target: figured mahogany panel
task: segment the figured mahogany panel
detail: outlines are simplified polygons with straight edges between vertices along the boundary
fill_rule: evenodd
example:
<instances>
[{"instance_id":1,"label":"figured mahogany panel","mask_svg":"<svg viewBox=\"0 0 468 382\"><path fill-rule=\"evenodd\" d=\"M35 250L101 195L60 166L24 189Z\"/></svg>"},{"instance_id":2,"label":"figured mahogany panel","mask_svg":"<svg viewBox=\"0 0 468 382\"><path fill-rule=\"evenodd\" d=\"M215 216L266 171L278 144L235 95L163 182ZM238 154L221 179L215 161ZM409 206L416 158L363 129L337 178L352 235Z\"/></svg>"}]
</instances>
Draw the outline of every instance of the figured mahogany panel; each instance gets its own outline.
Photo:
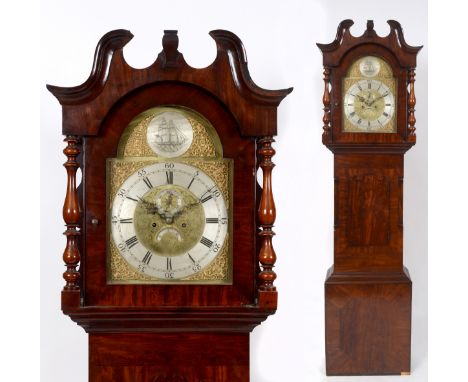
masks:
<instances>
[{"instance_id":1,"label":"figured mahogany panel","mask_svg":"<svg viewBox=\"0 0 468 382\"><path fill-rule=\"evenodd\" d=\"M402 271L402 253L403 237L402 214L403 192L403 155L398 154L388 155L364 154L335 154L335 272L352 271L368 272L373 271Z\"/></svg>"},{"instance_id":2,"label":"figured mahogany panel","mask_svg":"<svg viewBox=\"0 0 468 382\"><path fill-rule=\"evenodd\" d=\"M404 281L369 279L365 281L326 282L325 287L326 341L326 367L327 375L349 375L406 374L410 372L411 326L411 281L407 277Z\"/></svg>"},{"instance_id":3,"label":"figured mahogany panel","mask_svg":"<svg viewBox=\"0 0 468 382\"><path fill-rule=\"evenodd\" d=\"M370 173L363 173L351 177L349 181L348 214L348 240L351 246L367 246L388 245L390 236L389 224L390 206L390 179L385 175Z\"/></svg>"},{"instance_id":4,"label":"figured mahogany panel","mask_svg":"<svg viewBox=\"0 0 468 382\"><path fill-rule=\"evenodd\" d=\"M117 381L150 382L249 382L249 334L199 334L193 333L165 334L130 333L128 334L92 334L89 338L89 350L90 382L113 382Z\"/></svg>"}]
</instances>

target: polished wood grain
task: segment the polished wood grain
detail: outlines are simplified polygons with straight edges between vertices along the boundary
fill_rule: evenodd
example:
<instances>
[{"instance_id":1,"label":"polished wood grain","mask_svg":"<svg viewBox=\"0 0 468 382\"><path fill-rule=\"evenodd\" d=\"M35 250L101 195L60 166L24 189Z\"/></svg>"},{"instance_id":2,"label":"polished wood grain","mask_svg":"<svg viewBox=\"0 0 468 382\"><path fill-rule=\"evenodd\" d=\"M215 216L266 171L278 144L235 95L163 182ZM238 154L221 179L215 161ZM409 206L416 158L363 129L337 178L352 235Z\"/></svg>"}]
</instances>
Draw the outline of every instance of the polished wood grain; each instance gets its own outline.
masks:
<instances>
[{"instance_id":1,"label":"polished wood grain","mask_svg":"<svg viewBox=\"0 0 468 382\"><path fill-rule=\"evenodd\" d=\"M411 280L403 274L388 274L383 277L368 275L359 281L351 277L346 278L332 277L328 278L325 287L325 310L327 319L326 332L326 370L328 375L372 375L399 374L410 371L411 327Z\"/></svg>"},{"instance_id":2,"label":"polished wood grain","mask_svg":"<svg viewBox=\"0 0 468 382\"><path fill-rule=\"evenodd\" d=\"M135 382L242 382L249 380L249 333L208 334L186 333L178 334L168 333L164 334L132 333L125 334L91 334L89 340L89 356L90 380L100 382L130 381ZM109 353L114 355L108 358Z\"/></svg>"},{"instance_id":3,"label":"polished wood grain","mask_svg":"<svg viewBox=\"0 0 468 382\"><path fill-rule=\"evenodd\" d=\"M382 38L375 33L373 21L368 21L366 30L359 38L350 34L351 20L344 20L339 26L335 40L329 44L317 44L323 55L325 89L323 97L324 110L322 142L334 153L335 214L334 219L334 265L329 269L325 283L326 375L367 375L410 373L411 313L411 297L412 283L408 272L403 263L403 203L404 153L416 143L414 107L415 103L414 84L414 69L416 65L416 55L422 47L412 47L406 43L400 23L389 20L390 34ZM361 57L370 55L377 56L389 63L397 82L396 103L397 133L349 133L343 131L342 81L352 63Z\"/></svg>"},{"instance_id":4,"label":"polished wood grain","mask_svg":"<svg viewBox=\"0 0 468 382\"><path fill-rule=\"evenodd\" d=\"M124 60L123 49L133 36L127 30L115 30L104 35L98 43L90 76L82 85L66 88L48 85L48 89L56 96L62 106L63 118L62 133L68 137L67 155L69 188L64 216L71 232L65 261L70 267L69 283L62 293L62 310L89 333L90 365L90 381L173 382L249 381L249 333L277 309L277 291L272 282L276 276L272 269L276 258L271 242L275 213L271 180L273 150L271 144L277 131L277 109L280 102L293 89L267 90L256 86L249 75L244 48L239 38L230 32L217 30L210 33L217 45L217 57L208 68L196 69L189 66L178 49L177 30L165 31L162 41L163 48L150 68L133 69ZM107 283L106 247L107 219L106 159L115 157L122 133L135 116L153 107L172 105L187 107L204 116L215 128L222 144L223 156L233 161L233 211L232 215L233 285L157 285L143 284L111 285ZM260 167L264 172L263 189L257 183L256 172ZM82 170L82 183L76 188L75 173L78 167Z\"/></svg>"},{"instance_id":5,"label":"polished wood grain","mask_svg":"<svg viewBox=\"0 0 468 382\"><path fill-rule=\"evenodd\" d=\"M335 192L334 263L336 272L370 272L374 271L391 272L402 270L403 244L402 206L403 202L403 155L367 154L334 154Z\"/></svg>"}]
</instances>

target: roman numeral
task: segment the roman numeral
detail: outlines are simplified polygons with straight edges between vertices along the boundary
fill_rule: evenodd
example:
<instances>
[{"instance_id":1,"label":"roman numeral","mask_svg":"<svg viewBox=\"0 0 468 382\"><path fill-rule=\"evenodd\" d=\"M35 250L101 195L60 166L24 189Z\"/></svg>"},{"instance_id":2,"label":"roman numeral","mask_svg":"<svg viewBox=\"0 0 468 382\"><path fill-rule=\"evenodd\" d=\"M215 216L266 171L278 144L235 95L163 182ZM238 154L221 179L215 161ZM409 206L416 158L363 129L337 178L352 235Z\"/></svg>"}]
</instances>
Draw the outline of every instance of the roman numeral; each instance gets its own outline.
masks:
<instances>
[{"instance_id":1,"label":"roman numeral","mask_svg":"<svg viewBox=\"0 0 468 382\"><path fill-rule=\"evenodd\" d=\"M360 90L362 91L362 86L361 88L360 84L357 85Z\"/></svg>"},{"instance_id":2,"label":"roman numeral","mask_svg":"<svg viewBox=\"0 0 468 382\"><path fill-rule=\"evenodd\" d=\"M168 271L171 271L172 269L172 259L168 257L167 260L167 262L166 267Z\"/></svg>"},{"instance_id":3,"label":"roman numeral","mask_svg":"<svg viewBox=\"0 0 468 382\"><path fill-rule=\"evenodd\" d=\"M370 121L368 121L368 127L370 127Z\"/></svg>"},{"instance_id":4,"label":"roman numeral","mask_svg":"<svg viewBox=\"0 0 468 382\"><path fill-rule=\"evenodd\" d=\"M362 120L363 119L360 119L356 122L359 124L361 124Z\"/></svg>"},{"instance_id":5,"label":"roman numeral","mask_svg":"<svg viewBox=\"0 0 468 382\"><path fill-rule=\"evenodd\" d=\"M166 171L166 176L167 184L173 184L173 172L171 171Z\"/></svg>"},{"instance_id":6,"label":"roman numeral","mask_svg":"<svg viewBox=\"0 0 468 382\"><path fill-rule=\"evenodd\" d=\"M218 218L206 218L206 223L213 223L218 224L219 220Z\"/></svg>"},{"instance_id":7,"label":"roman numeral","mask_svg":"<svg viewBox=\"0 0 468 382\"><path fill-rule=\"evenodd\" d=\"M136 236L134 236L130 238L125 241L129 249L130 249L137 244L138 244L138 238L137 240Z\"/></svg>"},{"instance_id":8,"label":"roman numeral","mask_svg":"<svg viewBox=\"0 0 468 382\"><path fill-rule=\"evenodd\" d=\"M213 241L210 240L203 236L202 237L200 241L200 243L201 243L207 247L210 248L212 246L213 242Z\"/></svg>"},{"instance_id":9,"label":"roman numeral","mask_svg":"<svg viewBox=\"0 0 468 382\"><path fill-rule=\"evenodd\" d=\"M386 117L390 116L385 112L382 114Z\"/></svg>"},{"instance_id":10,"label":"roman numeral","mask_svg":"<svg viewBox=\"0 0 468 382\"><path fill-rule=\"evenodd\" d=\"M191 261L195 264L196 264L196 262L194 258L188 253L187 254L188 256Z\"/></svg>"},{"instance_id":11,"label":"roman numeral","mask_svg":"<svg viewBox=\"0 0 468 382\"><path fill-rule=\"evenodd\" d=\"M205 197L206 198L200 199L201 204L202 203L204 203L209 200L212 199L212 195L209 195Z\"/></svg>"},{"instance_id":12,"label":"roman numeral","mask_svg":"<svg viewBox=\"0 0 468 382\"><path fill-rule=\"evenodd\" d=\"M372 85L370 81L368 81L368 89L370 90Z\"/></svg>"},{"instance_id":13,"label":"roman numeral","mask_svg":"<svg viewBox=\"0 0 468 382\"><path fill-rule=\"evenodd\" d=\"M138 200L133 198L129 196L126 197L126 198L136 202L138 202Z\"/></svg>"},{"instance_id":14,"label":"roman numeral","mask_svg":"<svg viewBox=\"0 0 468 382\"><path fill-rule=\"evenodd\" d=\"M153 186L148 177L144 177L146 178L143 178L144 183L145 183L150 190L151 188L152 190Z\"/></svg>"},{"instance_id":15,"label":"roman numeral","mask_svg":"<svg viewBox=\"0 0 468 382\"><path fill-rule=\"evenodd\" d=\"M389 103L385 104L385 106L392 106L390 105L392 104Z\"/></svg>"},{"instance_id":16,"label":"roman numeral","mask_svg":"<svg viewBox=\"0 0 468 382\"><path fill-rule=\"evenodd\" d=\"M148 265L152 257L152 254L149 250L145 255L142 260L142 262Z\"/></svg>"},{"instance_id":17,"label":"roman numeral","mask_svg":"<svg viewBox=\"0 0 468 382\"><path fill-rule=\"evenodd\" d=\"M120 219L119 221L121 224L126 223L133 223L133 218L126 218L124 219Z\"/></svg>"}]
</instances>

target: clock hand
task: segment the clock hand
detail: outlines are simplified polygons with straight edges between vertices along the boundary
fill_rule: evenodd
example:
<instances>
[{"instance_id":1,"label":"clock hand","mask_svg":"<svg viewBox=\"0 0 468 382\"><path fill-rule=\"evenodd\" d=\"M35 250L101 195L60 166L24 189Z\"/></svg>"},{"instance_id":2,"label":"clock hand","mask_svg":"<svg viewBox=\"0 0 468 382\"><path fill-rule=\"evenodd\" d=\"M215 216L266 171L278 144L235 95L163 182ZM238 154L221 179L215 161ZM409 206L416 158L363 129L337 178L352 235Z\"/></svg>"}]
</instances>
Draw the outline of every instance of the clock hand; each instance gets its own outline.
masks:
<instances>
[{"instance_id":1,"label":"clock hand","mask_svg":"<svg viewBox=\"0 0 468 382\"><path fill-rule=\"evenodd\" d=\"M364 97L357 95L356 94L357 99L358 97L360 101L365 102L366 102L366 99Z\"/></svg>"},{"instance_id":2,"label":"clock hand","mask_svg":"<svg viewBox=\"0 0 468 382\"><path fill-rule=\"evenodd\" d=\"M174 219L176 217L177 217L186 211L190 209L194 206L199 205L200 203L198 200L197 202L191 203L185 206L181 209L173 214Z\"/></svg>"},{"instance_id":3,"label":"clock hand","mask_svg":"<svg viewBox=\"0 0 468 382\"><path fill-rule=\"evenodd\" d=\"M146 209L149 213L153 214L157 213L161 218L165 218L165 213L161 213L157 205L154 203L149 202L138 196L138 197L143 204Z\"/></svg>"},{"instance_id":4,"label":"clock hand","mask_svg":"<svg viewBox=\"0 0 468 382\"><path fill-rule=\"evenodd\" d=\"M389 94L384 94L386 95L382 95L374 99L369 105L370 106L371 106L378 100L383 98L387 96Z\"/></svg>"}]
</instances>

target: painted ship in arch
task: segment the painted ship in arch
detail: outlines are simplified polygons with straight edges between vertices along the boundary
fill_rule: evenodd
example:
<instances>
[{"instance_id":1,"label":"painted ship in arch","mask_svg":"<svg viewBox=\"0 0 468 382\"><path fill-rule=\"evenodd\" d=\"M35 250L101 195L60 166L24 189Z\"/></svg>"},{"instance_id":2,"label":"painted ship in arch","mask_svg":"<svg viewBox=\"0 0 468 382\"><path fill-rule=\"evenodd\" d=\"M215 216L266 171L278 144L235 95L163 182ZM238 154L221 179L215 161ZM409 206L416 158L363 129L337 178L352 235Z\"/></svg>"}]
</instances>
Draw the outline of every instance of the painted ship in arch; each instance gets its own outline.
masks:
<instances>
[{"instance_id":1,"label":"painted ship in arch","mask_svg":"<svg viewBox=\"0 0 468 382\"><path fill-rule=\"evenodd\" d=\"M163 116L157 130L153 135L153 141L158 147L161 151L168 152L173 152L178 150L188 139L178 127L174 124L173 120L165 121L167 120Z\"/></svg>"}]
</instances>

